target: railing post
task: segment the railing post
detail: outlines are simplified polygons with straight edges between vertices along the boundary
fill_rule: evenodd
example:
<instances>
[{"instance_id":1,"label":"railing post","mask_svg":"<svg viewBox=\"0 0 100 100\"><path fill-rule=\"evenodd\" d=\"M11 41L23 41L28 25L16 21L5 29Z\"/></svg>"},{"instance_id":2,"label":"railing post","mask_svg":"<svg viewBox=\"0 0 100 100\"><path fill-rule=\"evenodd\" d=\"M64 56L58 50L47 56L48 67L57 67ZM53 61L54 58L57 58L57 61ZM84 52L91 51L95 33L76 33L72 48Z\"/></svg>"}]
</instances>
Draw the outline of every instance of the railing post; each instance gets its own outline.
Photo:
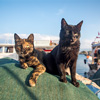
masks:
<instances>
[{"instance_id":1,"label":"railing post","mask_svg":"<svg viewBox=\"0 0 100 100\"><path fill-rule=\"evenodd\" d=\"M5 47L3 45L2 49L2 53L5 53Z\"/></svg>"}]
</instances>

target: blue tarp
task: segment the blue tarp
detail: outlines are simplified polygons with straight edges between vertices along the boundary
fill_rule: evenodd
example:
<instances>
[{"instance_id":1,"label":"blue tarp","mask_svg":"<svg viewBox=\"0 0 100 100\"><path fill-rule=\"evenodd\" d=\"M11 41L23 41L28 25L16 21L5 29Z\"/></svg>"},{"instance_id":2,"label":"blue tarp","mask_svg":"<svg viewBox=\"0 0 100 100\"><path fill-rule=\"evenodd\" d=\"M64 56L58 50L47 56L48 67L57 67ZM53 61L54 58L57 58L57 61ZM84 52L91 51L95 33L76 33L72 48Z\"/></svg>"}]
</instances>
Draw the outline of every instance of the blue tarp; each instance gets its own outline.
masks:
<instances>
[{"instance_id":1,"label":"blue tarp","mask_svg":"<svg viewBox=\"0 0 100 100\"><path fill-rule=\"evenodd\" d=\"M99 91L100 90L94 87L92 85L87 85L87 86L90 90L93 91L98 97L100 99L100 91ZM98 92L99 91L99 92ZM98 92L98 93L97 92ZM97 93L97 94L96 93Z\"/></svg>"}]
</instances>

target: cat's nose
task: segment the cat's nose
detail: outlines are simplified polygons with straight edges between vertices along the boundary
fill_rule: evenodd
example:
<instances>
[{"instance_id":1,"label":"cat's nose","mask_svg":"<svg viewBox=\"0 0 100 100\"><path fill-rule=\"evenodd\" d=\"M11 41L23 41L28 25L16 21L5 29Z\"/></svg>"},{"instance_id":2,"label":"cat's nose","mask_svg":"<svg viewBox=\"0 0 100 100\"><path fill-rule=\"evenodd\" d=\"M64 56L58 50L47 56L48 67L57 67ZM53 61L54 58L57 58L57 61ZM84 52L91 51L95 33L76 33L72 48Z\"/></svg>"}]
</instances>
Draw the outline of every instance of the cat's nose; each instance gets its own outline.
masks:
<instances>
[{"instance_id":1,"label":"cat's nose","mask_svg":"<svg viewBox=\"0 0 100 100\"><path fill-rule=\"evenodd\" d=\"M26 52L28 51L24 51L24 54L28 53Z\"/></svg>"}]
</instances>

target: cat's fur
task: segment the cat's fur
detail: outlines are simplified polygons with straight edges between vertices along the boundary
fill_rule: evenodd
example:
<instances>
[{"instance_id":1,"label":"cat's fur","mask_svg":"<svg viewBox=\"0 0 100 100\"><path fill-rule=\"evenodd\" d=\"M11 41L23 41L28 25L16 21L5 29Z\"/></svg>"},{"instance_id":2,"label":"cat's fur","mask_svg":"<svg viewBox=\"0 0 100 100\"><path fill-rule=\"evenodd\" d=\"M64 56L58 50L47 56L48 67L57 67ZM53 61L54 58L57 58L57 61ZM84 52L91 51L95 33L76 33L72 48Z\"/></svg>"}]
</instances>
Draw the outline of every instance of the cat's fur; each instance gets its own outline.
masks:
<instances>
[{"instance_id":1,"label":"cat's fur","mask_svg":"<svg viewBox=\"0 0 100 100\"><path fill-rule=\"evenodd\" d=\"M71 76L72 84L77 87L79 87L79 83L77 82L75 77L76 71L76 65L79 51L80 45L80 34L81 26L83 22L82 20L79 24L75 25L68 25L64 18L63 18L61 22L61 26L60 37L59 45L54 48L51 52L52 53L50 53L46 55L45 64L47 68L46 70L48 70L46 71L52 74L55 74L60 76L60 80L63 82L67 83L66 74L65 70L68 66L70 68Z\"/></svg>"},{"instance_id":2,"label":"cat's fur","mask_svg":"<svg viewBox=\"0 0 100 100\"><path fill-rule=\"evenodd\" d=\"M45 54L43 51L39 51L34 48L34 35L32 34L31 33L27 39L21 39L15 32L14 36L15 40L15 49L17 53L19 56L19 60L22 68L27 69L29 65L30 66L34 68L35 68L34 73L33 71L31 78L30 76L29 82L30 86L35 86L37 80L39 76L39 75L43 74L46 70L45 66L43 65L43 61Z\"/></svg>"}]
</instances>

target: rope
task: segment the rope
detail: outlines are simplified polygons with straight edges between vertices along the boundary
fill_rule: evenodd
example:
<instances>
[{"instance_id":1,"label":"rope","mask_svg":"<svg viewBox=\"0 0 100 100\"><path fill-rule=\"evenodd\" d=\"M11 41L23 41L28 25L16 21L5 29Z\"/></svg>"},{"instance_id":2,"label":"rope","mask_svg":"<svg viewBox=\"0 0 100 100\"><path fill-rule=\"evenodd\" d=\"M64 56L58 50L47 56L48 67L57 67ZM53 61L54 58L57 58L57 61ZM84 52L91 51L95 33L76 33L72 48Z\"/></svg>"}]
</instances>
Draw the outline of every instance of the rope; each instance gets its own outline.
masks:
<instances>
[{"instance_id":1,"label":"rope","mask_svg":"<svg viewBox=\"0 0 100 100\"><path fill-rule=\"evenodd\" d=\"M96 80L100 80L100 78L96 78L98 79L91 79L95 81Z\"/></svg>"},{"instance_id":2,"label":"rope","mask_svg":"<svg viewBox=\"0 0 100 100\"><path fill-rule=\"evenodd\" d=\"M95 94L98 94L100 91L99 89Z\"/></svg>"}]
</instances>

